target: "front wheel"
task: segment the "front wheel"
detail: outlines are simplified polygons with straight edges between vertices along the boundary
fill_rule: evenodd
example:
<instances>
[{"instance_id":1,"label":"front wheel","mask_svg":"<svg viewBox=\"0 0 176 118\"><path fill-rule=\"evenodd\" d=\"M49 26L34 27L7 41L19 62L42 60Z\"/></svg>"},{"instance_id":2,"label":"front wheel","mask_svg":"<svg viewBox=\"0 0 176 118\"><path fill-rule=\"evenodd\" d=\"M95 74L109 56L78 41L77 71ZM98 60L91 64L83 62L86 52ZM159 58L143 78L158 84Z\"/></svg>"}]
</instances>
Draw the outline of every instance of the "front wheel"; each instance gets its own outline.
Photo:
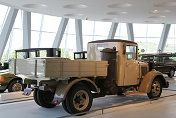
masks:
<instances>
[{"instance_id":1,"label":"front wheel","mask_svg":"<svg viewBox=\"0 0 176 118\"><path fill-rule=\"evenodd\" d=\"M175 70L173 69L171 69L168 75L171 79L175 74Z\"/></svg>"},{"instance_id":2,"label":"front wheel","mask_svg":"<svg viewBox=\"0 0 176 118\"><path fill-rule=\"evenodd\" d=\"M66 100L66 111L71 114L74 114L84 112L89 111L92 105L93 99L92 93L91 92L88 88L88 87L82 85L78 85L76 86L75 86L71 89L67 95Z\"/></svg>"},{"instance_id":3,"label":"front wheel","mask_svg":"<svg viewBox=\"0 0 176 118\"><path fill-rule=\"evenodd\" d=\"M38 100L38 96L37 98L38 94L38 89L34 89L33 95L35 103L36 102L40 107L41 105Z\"/></svg>"},{"instance_id":4,"label":"front wheel","mask_svg":"<svg viewBox=\"0 0 176 118\"><path fill-rule=\"evenodd\" d=\"M24 89L24 87L21 81L19 80L14 80L9 84L8 88L8 92L12 92L23 91Z\"/></svg>"},{"instance_id":5,"label":"front wheel","mask_svg":"<svg viewBox=\"0 0 176 118\"><path fill-rule=\"evenodd\" d=\"M152 83L150 92L148 93L147 94L149 98L149 99L158 98L161 96L162 90L162 85L161 81L157 78L155 78Z\"/></svg>"}]
</instances>

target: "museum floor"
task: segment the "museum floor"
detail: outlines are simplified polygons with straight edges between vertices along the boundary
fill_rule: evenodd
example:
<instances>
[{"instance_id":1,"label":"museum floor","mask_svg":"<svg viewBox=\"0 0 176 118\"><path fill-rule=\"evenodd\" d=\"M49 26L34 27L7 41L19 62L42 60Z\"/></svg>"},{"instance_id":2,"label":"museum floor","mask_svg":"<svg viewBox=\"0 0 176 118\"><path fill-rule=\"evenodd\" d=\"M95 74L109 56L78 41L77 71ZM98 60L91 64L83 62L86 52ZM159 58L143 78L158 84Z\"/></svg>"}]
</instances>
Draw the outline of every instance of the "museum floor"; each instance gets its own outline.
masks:
<instances>
[{"instance_id":1,"label":"museum floor","mask_svg":"<svg viewBox=\"0 0 176 118\"><path fill-rule=\"evenodd\" d=\"M173 79L167 78L167 79L170 83L170 87L166 90L167 89L163 90L162 96L163 97L158 100L150 101L145 94L141 95L134 95L123 97L125 96L106 96L108 97L94 99L93 105L91 109L92 112L89 113L83 116L79 116L79 117L86 118L92 117L93 118L118 118L116 117L123 118L172 118L176 118L176 77L172 78ZM71 117L75 117L73 116L69 116L69 114L65 112L61 105L58 105L57 107L50 109L43 108L35 104L36 103L32 100L26 100L28 101L23 101L11 103L5 103L4 105L4 102L0 101L0 117L3 118L53 118L66 116Z\"/></svg>"}]
</instances>

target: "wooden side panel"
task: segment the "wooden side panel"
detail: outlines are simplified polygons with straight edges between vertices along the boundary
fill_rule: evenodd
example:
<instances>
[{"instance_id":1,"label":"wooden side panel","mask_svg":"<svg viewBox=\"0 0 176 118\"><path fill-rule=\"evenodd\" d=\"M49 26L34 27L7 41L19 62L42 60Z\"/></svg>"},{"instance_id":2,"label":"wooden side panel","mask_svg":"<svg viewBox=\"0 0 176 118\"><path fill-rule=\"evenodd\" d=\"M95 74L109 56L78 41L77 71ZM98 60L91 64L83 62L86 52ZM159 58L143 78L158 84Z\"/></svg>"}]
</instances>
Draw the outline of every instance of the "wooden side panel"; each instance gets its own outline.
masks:
<instances>
[{"instance_id":1,"label":"wooden side panel","mask_svg":"<svg viewBox=\"0 0 176 118\"><path fill-rule=\"evenodd\" d=\"M60 60L56 61L46 60L46 72L45 76L48 77L61 77L59 78L66 77L80 77L97 76L107 76L107 70L108 62L104 61L94 61L78 60Z\"/></svg>"},{"instance_id":2,"label":"wooden side panel","mask_svg":"<svg viewBox=\"0 0 176 118\"><path fill-rule=\"evenodd\" d=\"M20 74L24 75L28 77L39 77L37 78L50 77L64 78L73 77L90 77L103 76L107 76L107 72L108 62L106 61L96 61L78 60L71 60L64 58L45 58L43 59L17 59L16 62L13 60L10 69L11 67L10 72L15 72L15 68L16 70L16 74ZM15 64L13 63L16 63L16 69L14 66Z\"/></svg>"}]
</instances>

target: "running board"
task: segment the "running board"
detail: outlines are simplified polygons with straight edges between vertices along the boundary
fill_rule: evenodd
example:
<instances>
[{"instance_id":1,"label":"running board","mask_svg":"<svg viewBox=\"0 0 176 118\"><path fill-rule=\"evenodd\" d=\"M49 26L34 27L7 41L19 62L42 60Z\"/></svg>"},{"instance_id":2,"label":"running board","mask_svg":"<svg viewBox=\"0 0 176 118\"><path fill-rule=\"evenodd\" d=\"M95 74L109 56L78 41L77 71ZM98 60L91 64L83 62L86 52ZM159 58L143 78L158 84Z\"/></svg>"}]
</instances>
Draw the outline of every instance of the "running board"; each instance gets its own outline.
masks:
<instances>
[{"instance_id":1,"label":"running board","mask_svg":"<svg viewBox=\"0 0 176 118\"><path fill-rule=\"evenodd\" d=\"M142 92L136 91L132 92L125 92L125 95L131 95L142 94Z\"/></svg>"}]
</instances>

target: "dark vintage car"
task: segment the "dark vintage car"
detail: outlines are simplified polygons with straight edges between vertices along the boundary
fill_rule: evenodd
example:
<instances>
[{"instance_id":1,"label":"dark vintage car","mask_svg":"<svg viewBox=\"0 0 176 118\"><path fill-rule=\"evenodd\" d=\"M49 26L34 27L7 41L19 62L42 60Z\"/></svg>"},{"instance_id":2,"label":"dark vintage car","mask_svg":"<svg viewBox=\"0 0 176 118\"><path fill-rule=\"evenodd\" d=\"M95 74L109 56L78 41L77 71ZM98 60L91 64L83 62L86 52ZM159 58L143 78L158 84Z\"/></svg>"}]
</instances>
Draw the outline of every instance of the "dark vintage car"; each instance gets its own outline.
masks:
<instances>
[{"instance_id":1,"label":"dark vintage car","mask_svg":"<svg viewBox=\"0 0 176 118\"><path fill-rule=\"evenodd\" d=\"M157 54L140 54L139 56L140 60L144 62L148 62L150 65L150 69L154 69L163 73L163 74L167 74L171 79L174 76L176 68L176 53L161 53Z\"/></svg>"},{"instance_id":2,"label":"dark vintage car","mask_svg":"<svg viewBox=\"0 0 176 118\"><path fill-rule=\"evenodd\" d=\"M83 51L81 52L74 52L74 59L87 59L87 51Z\"/></svg>"},{"instance_id":3,"label":"dark vintage car","mask_svg":"<svg viewBox=\"0 0 176 118\"><path fill-rule=\"evenodd\" d=\"M0 93L4 92L7 88L8 90L8 92L12 92L19 91L23 90L25 88L25 84L24 86L22 78L19 77L15 75L8 72L8 70L1 70L0 73ZM60 57L61 55L61 50L58 48L30 48L32 49L28 49L16 50L15 53L16 58L28 58L45 57Z\"/></svg>"}]
</instances>

